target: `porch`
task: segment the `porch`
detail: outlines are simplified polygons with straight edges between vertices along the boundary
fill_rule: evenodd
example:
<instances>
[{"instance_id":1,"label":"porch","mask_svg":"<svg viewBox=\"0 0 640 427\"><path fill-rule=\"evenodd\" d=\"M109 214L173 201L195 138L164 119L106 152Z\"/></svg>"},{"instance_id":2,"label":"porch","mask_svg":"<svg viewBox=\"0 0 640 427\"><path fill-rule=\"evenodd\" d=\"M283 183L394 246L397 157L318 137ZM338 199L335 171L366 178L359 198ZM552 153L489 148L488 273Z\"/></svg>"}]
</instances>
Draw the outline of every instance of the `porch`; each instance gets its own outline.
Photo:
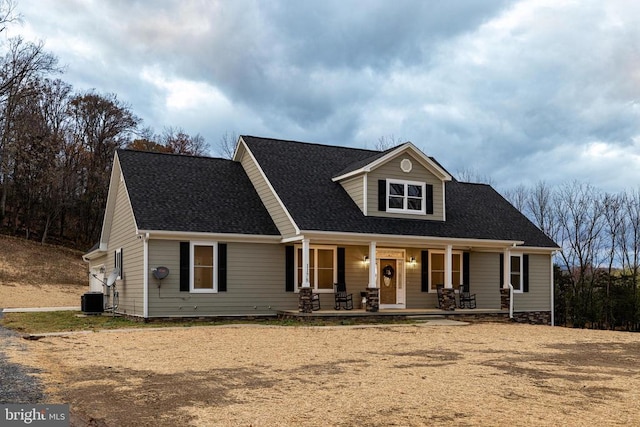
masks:
<instances>
[{"instance_id":1,"label":"porch","mask_svg":"<svg viewBox=\"0 0 640 427\"><path fill-rule=\"evenodd\" d=\"M288 319L309 320L336 319L364 319L372 321L379 319L419 320L423 318L427 319L432 318L468 319L473 318L478 319L505 320L509 319L509 310L483 309L463 309L451 311L452 310L432 309L398 309L394 308L388 309L381 309L375 312L364 309L355 308L351 310L336 310L332 308L331 309L317 310L310 313L304 313L297 310L280 310L277 314L279 318Z\"/></svg>"}]
</instances>

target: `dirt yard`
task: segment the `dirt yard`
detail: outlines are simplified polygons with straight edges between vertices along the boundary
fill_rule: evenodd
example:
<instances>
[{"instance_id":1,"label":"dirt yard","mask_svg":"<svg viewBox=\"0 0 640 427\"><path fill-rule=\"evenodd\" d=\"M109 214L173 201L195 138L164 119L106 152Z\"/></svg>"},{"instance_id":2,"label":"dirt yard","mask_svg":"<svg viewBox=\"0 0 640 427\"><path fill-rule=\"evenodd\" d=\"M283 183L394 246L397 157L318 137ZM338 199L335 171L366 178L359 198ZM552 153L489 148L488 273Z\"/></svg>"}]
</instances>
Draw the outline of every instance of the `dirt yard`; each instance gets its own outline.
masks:
<instances>
[{"instance_id":1,"label":"dirt yard","mask_svg":"<svg viewBox=\"0 0 640 427\"><path fill-rule=\"evenodd\" d=\"M70 403L73 414L92 425L128 426L368 426L479 425L508 426L551 425L640 425L640 334L493 323L478 323L464 326L441 326L419 325L364 327L317 327L221 326L180 329L115 331L49 337L9 347L10 358L41 369L51 402Z\"/></svg>"},{"instance_id":2,"label":"dirt yard","mask_svg":"<svg viewBox=\"0 0 640 427\"><path fill-rule=\"evenodd\" d=\"M87 264L82 261L82 252L51 245L44 245L34 242L7 236L0 235L0 308L6 308L80 306L81 295L89 290Z\"/></svg>"}]
</instances>

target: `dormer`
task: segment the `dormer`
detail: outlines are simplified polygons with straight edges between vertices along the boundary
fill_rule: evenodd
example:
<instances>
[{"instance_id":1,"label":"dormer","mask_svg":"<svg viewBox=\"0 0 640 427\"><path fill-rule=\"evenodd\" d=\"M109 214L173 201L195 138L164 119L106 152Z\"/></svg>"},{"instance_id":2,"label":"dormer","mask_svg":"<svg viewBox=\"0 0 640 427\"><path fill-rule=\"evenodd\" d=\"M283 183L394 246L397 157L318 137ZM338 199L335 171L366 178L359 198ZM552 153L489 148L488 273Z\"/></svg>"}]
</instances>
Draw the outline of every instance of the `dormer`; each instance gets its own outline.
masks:
<instances>
[{"instance_id":1,"label":"dormer","mask_svg":"<svg viewBox=\"0 0 640 427\"><path fill-rule=\"evenodd\" d=\"M401 145L372 156L349 167L333 177L333 182L339 182L366 216L393 217L445 221L445 183L453 177L434 160L424 154L409 141Z\"/></svg>"}]
</instances>

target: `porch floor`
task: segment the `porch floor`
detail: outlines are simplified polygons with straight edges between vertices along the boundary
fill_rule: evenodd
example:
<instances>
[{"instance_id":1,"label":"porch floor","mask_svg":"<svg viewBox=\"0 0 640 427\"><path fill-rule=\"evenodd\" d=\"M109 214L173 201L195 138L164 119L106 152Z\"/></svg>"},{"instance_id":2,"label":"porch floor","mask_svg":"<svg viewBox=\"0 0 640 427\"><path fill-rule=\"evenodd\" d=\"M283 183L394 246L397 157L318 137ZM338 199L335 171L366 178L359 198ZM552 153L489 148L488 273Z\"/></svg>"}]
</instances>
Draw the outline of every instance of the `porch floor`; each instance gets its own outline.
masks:
<instances>
[{"instance_id":1,"label":"porch floor","mask_svg":"<svg viewBox=\"0 0 640 427\"><path fill-rule=\"evenodd\" d=\"M323 318L355 318L360 317L364 318L387 317L399 317L410 318L415 317L454 317L458 316L483 317L508 317L510 311L495 309L458 309L451 311L436 309L381 309L376 312L369 312L363 309L340 310L330 309L317 310L310 313L302 313L297 310L283 310L278 312L279 317L306 319Z\"/></svg>"}]
</instances>

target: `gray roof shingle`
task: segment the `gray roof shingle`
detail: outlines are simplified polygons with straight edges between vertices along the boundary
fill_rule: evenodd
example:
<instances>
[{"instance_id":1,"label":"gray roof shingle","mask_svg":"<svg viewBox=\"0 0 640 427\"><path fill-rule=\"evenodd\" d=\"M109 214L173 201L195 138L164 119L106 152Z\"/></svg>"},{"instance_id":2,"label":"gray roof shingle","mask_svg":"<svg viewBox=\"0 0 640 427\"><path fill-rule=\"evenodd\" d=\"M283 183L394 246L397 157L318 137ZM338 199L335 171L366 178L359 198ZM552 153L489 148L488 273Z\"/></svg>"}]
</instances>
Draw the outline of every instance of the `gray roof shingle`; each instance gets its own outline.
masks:
<instances>
[{"instance_id":1,"label":"gray roof shingle","mask_svg":"<svg viewBox=\"0 0 640 427\"><path fill-rule=\"evenodd\" d=\"M118 156L138 227L146 230L251 234L256 235L279 235L278 231L241 165L231 160L125 150L118 150Z\"/></svg>"},{"instance_id":2,"label":"gray roof shingle","mask_svg":"<svg viewBox=\"0 0 640 427\"><path fill-rule=\"evenodd\" d=\"M446 183L446 222L416 219L388 218L365 216L339 183L331 181L333 177L362 166L373 159L379 158L381 152L376 151L246 136L241 136L245 142L300 229L309 230L391 235L403 235L498 240L523 240L526 246L554 248L558 246L489 185L463 183L453 180Z\"/></svg>"}]
</instances>

